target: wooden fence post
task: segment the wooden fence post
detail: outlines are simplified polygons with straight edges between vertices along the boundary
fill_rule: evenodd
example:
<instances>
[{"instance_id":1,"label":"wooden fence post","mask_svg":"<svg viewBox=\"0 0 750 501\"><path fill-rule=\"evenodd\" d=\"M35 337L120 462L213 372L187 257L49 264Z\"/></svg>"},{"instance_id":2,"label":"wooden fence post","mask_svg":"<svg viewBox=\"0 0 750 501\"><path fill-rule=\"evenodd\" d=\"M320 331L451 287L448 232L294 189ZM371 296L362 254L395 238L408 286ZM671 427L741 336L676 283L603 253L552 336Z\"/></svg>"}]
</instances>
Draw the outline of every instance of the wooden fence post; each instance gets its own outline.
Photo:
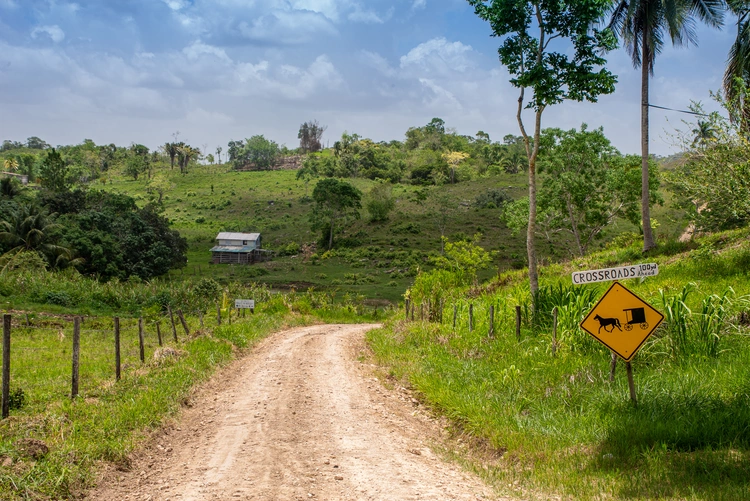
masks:
<instances>
[{"instance_id":1,"label":"wooden fence post","mask_svg":"<svg viewBox=\"0 0 750 501\"><path fill-rule=\"evenodd\" d=\"M141 363L145 363L145 358L144 335L144 331L143 318L139 316L138 323L139 347L139 354Z\"/></svg>"},{"instance_id":2,"label":"wooden fence post","mask_svg":"<svg viewBox=\"0 0 750 501\"><path fill-rule=\"evenodd\" d=\"M515 307L516 319L516 333L517 341L521 342L520 341L521 337L521 307L522 306L518 305Z\"/></svg>"},{"instance_id":3,"label":"wooden fence post","mask_svg":"<svg viewBox=\"0 0 750 501\"><path fill-rule=\"evenodd\" d=\"M408 322L409 317L409 313L410 301L408 298L405 301L405 320L407 320Z\"/></svg>"},{"instance_id":4,"label":"wooden fence post","mask_svg":"<svg viewBox=\"0 0 750 501\"><path fill-rule=\"evenodd\" d=\"M178 309L177 314L185 332L186 336L189 336L190 334L189 328L182 311L181 309Z\"/></svg>"},{"instance_id":5,"label":"wooden fence post","mask_svg":"<svg viewBox=\"0 0 750 501\"><path fill-rule=\"evenodd\" d=\"M217 326L220 326L221 324L221 307L220 303L217 302L216 308L217 312Z\"/></svg>"},{"instance_id":6,"label":"wooden fence post","mask_svg":"<svg viewBox=\"0 0 750 501\"><path fill-rule=\"evenodd\" d=\"M232 307L231 303L228 307L228 322L231 326L232 322Z\"/></svg>"},{"instance_id":7,"label":"wooden fence post","mask_svg":"<svg viewBox=\"0 0 750 501\"><path fill-rule=\"evenodd\" d=\"M494 305L490 305L489 312L489 319L490 323L489 330L489 337L494 338L495 333L494 332Z\"/></svg>"},{"instance_id":8,"label":"wooden fence post","mask_svg":"<svg viewBox=\"0 0 750 501\"><path fill-rule=\"evenodd\" d=\"M422 303L420 303L420 321L424 321L424 304Z\"/></svg>"},{"instance_id":9,"label":"wooden fence post","mask_svg":"<svg viewBox=\"0 0 750 501\"><path fill-rule=\"evenodd\" d=\"M552 356L554 357L556 356L557 342L557 338L558 316L558 309L556 305L553 310L553 329L552 352Z\"/></svg>"},{"instance_id":10,"label":"wooden fence post","mask_svg":"<svg viewBox=\"0 0 750 501\"><path fill-rule=\"evenodd\" d=\"M160 327L160 322L157 320L155 323L158 341L159 346L162 347L163 345L162 337Z\"/></svg>"},{"instance_id":11,"label":"wooden fence post","mask_svg":"<svg viewBox=\"0 0 750 501\"><path fill-rule=\"evenodd\" d=\"M473 315L474 311L473 304L474 303L469 304L469 331L473 333L474 326Z\"/></svg>"},{"instance_id":12,"label":"wooden fence post","mask_svg":"<svg viewBox=\"0 0 750 501\"><path fill-rule=\"evenodd\" d=\"M11 314L4 314L3 319L3 335L2 378L2 419L9 417L10 375L10 355L11 333Z\"/></svg>"},{"instance_id":13,"label":"wooden fence post","mask_svg":"<svg viewBox=\"0 0 750 501\"><path fill-rule=\"evenodd\" d=\"M79 368L80 346L80 317L74 317L73 339L72 362L72 385L71 398L75 399L78 395L79 391Z\"/></svg>"},{"instance_id":14,"label":"wooden fence post","mask_svg":"<svg viewBox=\"0 0 750 501\"><path fill-rule=\"evenodd\" d=\"M172 313L171 305L168 305L168 311L170 318L173 335L174 341L176 344L178 341L177 331L176 327L173 312Z\"/></svg>"},{"instance_id":15,"label":"wooden fence post","mask_svg":"<svg viewBox=\"0 0 750 501\"><path fill-rule=\"evenodd\" d=\"M414 321L414 314L415 306L413 300L411 303L411 321Z\"/></svg>"},{"instance_id":16,"label":"wooden fence post","mask_svg":"<svg viewBox=\"0 0 750 501\"><path fill-rule=\"evenodd\" d=\"M114 317L114 324L115 346L115 361L116 379L118 382L121 378L121 363L120 340L120 326L119 317Z\"/></svg>"}]
</instances>

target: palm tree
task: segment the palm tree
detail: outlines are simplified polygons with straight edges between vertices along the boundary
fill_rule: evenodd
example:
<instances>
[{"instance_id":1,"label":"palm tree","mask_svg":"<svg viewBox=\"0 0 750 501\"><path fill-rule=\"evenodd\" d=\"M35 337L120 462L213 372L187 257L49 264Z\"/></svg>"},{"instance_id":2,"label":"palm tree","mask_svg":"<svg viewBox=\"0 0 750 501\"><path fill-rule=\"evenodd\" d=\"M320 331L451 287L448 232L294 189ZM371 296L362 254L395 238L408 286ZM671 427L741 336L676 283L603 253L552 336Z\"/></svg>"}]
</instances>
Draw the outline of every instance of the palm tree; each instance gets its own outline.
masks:
<instances>
[{"instance_id":1,"label":"palm tree","mask_svg":"<svg viewBox=\"0 0 750 501\"><path fill-rule=\"evenodd\" d=\"M71 251L65 247L56 244L51 234L58 226L50 220L49 216L41 209L34 205L20 204L8 220L0 221L0 239L10 248L2 257L9 257L21 252L35 251L42 256L53 266L65 265L70 261Z\"/></svg>"},{"instance_id":2,"label":"palm tree","mask_svg":"<svg viewBox=\"0 0 750 501\"><path fill-rule=\"evenodd\" d=\"M0 182L0 197L12 199L21 193L21 188L20 184L17 180L12 177L4 177Z\"/></svg>"},{"instance_id":3,"label":"palm tree","mask_svg":"<svg viewBox=\"0 0 750 501\"><path fill-rule=\"evenodd\" d=\"M6 171L11 172L15 171L18 168L19 164L18 160L14 158L9 158L4 160L3 164Z\"/></svg>"},{"instance_id":4,"label":"palm tree","mask_svg":"<svg viewBox=\"0 0 750 501\"><path fill-rule=\"evenodd\" d=\"M710 139L714 139L716 136L716 129L713 124L707 121L699 120L698 121L695 128L691 131L694 135L694 137L692 145L693 147L705 145Z\"/></svg>"},{"instance_id":5,"label":"palm tree","mask_svg":"<svg viewBox=\"0 0 750 501\"><path fill-rule=\"evenodd\" d=\"M181 174L187 174L188 170L187 170L189 162L200 155L200 150L189 145L183 143L179 143L177 147L178 163L180 170Z\"/></svg>"},{"instance_id":6,"label":"palm tree","mask_svg":"<svg viewBox=\"0 0 750 501\"><path fill-rule=\"evenodd\" d=\"M711 26L718 27L723 23L723 0L621 0L615 6L611 15L609 26L619 38L624 41L626 49L631 56L634 67L641 69L641 139L642 161L642 218L644 241L643 252L647 251L655 247L655 243L650 220L649 193L649 120L648 116L649 98L649 76L653 74L655 56L661 52L667 36L671 39L672 44L679 46L697 42L695 23L695 17Z\"/></svg>"},{"instance_id":7,"label":"palm tree","mask_svg":"<svg viewBox=\"0 0 750 501\"><path fill-rule=\"evenodd\" d=\"M745 94L745 90L742 85L738 85L738 79L744 82L750 81L750 0L728 0L727 5L730 11L737 16L737 33L735 41L730 49L723 81L723 89L731 113L730 117L734 121L740 121L740 131L747 133L750 128L750 105Z\"/></svg>"},{"instance_id":8,"label":"palm tree","mask_svg":"<svg viewBox=\"0 0 750 501\"><path fill-rule=\"evenodd\" d=\"M222 147L220 146L219 145L216 149L216 155L218 164L221 164L221 159Z\"/></svg>"},{"instance_id":9,"label":"palm tree","mask_svg":"<svg viewBox=\"0 0 750 501\"><path fill-rule=\"evenodd\" d=\"M174 143L166 142L162 147L165 153L169 156L170 160L170 169L173 169L174 165L175 159L178 153L178 143Z\"/></svg>"}]
</instances>

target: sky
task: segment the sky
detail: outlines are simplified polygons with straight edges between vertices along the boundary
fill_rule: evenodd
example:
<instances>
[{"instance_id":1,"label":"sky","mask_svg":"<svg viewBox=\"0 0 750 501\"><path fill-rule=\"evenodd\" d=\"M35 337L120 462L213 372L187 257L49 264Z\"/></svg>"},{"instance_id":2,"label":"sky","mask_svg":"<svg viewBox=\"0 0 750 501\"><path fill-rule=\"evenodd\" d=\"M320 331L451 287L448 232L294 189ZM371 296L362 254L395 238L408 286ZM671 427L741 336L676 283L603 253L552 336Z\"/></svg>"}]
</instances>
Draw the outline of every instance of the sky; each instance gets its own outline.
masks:
<instances>
[{"instance_id":1,"label":"sky","mask_svg":"<svg viewBox=\"0 0 750 501\"><path fill-rule=\"evenodd\" d=\"M466 0L77 0L0 0L0 138L21 141L35 135L54 145L81 143L85 139L125 146L137 142L153 148L177 138L210 153L229 142L260 134L290 148L298 146L297 132L304 121L315 120L327 127L322 142L332 144L345 131L378 141L402 140L408 127L425 125L437 116L460 134L473 135L482 129L498 142L506 134L520 135L515 117L518 94L496 54L500 39L491 37L490 25L477 17ZM722 30L698 27L698 47L666 49L657 57L651 91L651 104L683 110L693 101L700 101L710 110L717 109L708 92L719 90L726 59L734 34L733 20L728 18ZM622 153L640 153L640 74L623 48L607 54L607 68L619 77L614 95L602 96L597 103L566 103L546 109L542 127L603 127L605 134ZM667 155L680 151L673 136L691 116L652 108L650 141L653 154ZM527 127L532 126L532 112L525 112Z\"/></svg>"}]
</instances>

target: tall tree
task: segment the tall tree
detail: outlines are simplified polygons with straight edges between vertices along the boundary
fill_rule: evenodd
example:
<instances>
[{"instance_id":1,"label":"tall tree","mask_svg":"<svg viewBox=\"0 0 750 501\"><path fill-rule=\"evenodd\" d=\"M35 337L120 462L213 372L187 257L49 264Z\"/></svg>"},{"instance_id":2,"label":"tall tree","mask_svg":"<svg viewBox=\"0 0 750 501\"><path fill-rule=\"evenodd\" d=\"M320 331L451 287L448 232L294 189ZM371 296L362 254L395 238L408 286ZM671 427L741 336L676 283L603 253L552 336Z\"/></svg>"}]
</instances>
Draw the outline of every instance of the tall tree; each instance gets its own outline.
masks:
<instances>
[{"instance_id":1,"label":"tall tree","mask_svg":"<svg viewBox=\"0 0 750 501\"><path fill-rule=\"evenodd\" d=\"M493 36L505 38L498 51L500 60L512 76L510 83L520 89L517 111L517 121L523 138L528 159L529 195L530 207L527 234L527 249L530 289L534 297L538 289L538 278L535 239L537 207L536 166L543 113L546 107L567 100L595 102L599 95L613 92L616 77L602 67L606 62L601 54L616 47L614 37L607 31L600 31L593 26L605 13L610 3L606 0L569 0L562 2L555 0L468 0L480 18L490 23ZM528 135L522 118L524 106L535 111L533 139ZM550 47L550 41L569 39L573 49L555 53ZM525 91L529 87L533 94L529 102L525 104Z\"/></svg>"},{"instance_id":2,"label":"tall tree","mask_svg":"<svg viewBox=\"0 0 750 501\"><path fill-rule=\"evenodd\" d=\"M216 149L216 153L217 163L220 164L221 164L221 159L222 147L220 146L219 145Z\"/></svg>"},{"instance_id":3,"label":"tall tree","mask_svg":"<svg viewBox=\"0 0 750 501\"><path fill-rule=\"evenodd\" d=\"M731 118L740 122L743 133L747 134L750 129L750 102L745 94L746 87L736 83L738 79L744 82L750 81L750 0L727 0L727 5L730 11L737 16L737 31L736 38L730 50L723 82L723 89L729 106Z\"/></svg>"},{"instance_id":4,"label":"tall tree","mask_svg":"<svg viewBox=\"0 0 750 501\"><path fill-rule=\"evenodd\" d=\"M624 41L626 49L631 56L634 67L641 69L641 174L642 178L641 195L641 214L644 241L643 252L648 251L656 246L650 219L649 178L649 76L653 74L655 56L661 52L667 35L675 46L679 46L697 42L695 27L695 17L707 24L716 27L721 26L723 19L723 0L620 0L612 11L609 25L620 39Z\"/></svg>"},{"instance_id":5,"label":"tall tree","mask_svg":"<svg viewBox=\"0 0 750 501\"><path fill-rule=\"evenodd\" d=\"M176 158L178 154L178 144L173 142L167 142L162 147L165 153L169 156L170 160L170 169L173 169Z\"/></svg>"},{"instance_id":6,"label":"tall tree","mask_svg":"<svg viewBox=\"0 0 750 501\"><path fill-rule=\"evenodd\" d=\"M321 137L327 128L326 126L321 126L317 120L312 120L301 124L298 134L298 138L300 141L300 149L302 153L307 153L319 151L322 149Z\"/></svg>"},{"instance_id":7,"label":"tall tree","mask_svg":"<svg viewBox=\"0 0 750 501\"><path fill-rule=\"evenodd\" d=\"M335 227L350 218L358 219L360 217L359 210L361 206L361 192L351 184L332 178L327 178L318 182L313 191L312 197L315 203L311 217L312 226L314 230L322 230L324 234L328 232L328 250L333 246Z\"/></svg>"},{"instance_id":8,"label":"tall tree","mask_svg":"<svg viewBox=\"0 0 750 501\"><path fill-rule=\"evenodd\" d=\"M59 152L53 148L48 151L41 165L39 171L42 186L47 189L54 192L67 191L70 185L68 177L68 169L66 164Z\"/></svg>"}]
</instances>

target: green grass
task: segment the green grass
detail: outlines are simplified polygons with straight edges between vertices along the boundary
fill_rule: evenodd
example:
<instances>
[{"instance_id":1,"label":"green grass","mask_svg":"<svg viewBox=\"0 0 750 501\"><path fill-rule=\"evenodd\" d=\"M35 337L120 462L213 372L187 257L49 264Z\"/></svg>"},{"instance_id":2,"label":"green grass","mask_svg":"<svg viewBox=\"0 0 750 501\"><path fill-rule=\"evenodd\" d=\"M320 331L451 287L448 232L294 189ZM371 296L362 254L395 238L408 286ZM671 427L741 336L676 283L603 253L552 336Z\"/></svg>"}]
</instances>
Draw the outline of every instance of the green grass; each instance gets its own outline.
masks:
<instances>
[{"instance_id":1,"label":"green grass","mask_svg":"<svg viewBox=\"0 0 750 501\"><path fill-rule=\"evenodd\" d=\"M541 315L532 324L528 310L529 293L522 274L516 271L500 278L503 285L490 284L467 298L465 291L449 291L453 298L445 305L444 323L404 322L402 313L384 329L369 333L369 341L378 360L389 369L391 375L412 386L430 406L450 419L457 435L470 437L494 453L468 463L505 494L531 499L662 499L731 500L750 499L750 328L741 313L750 311L750 232L746 230L713 235L690 246L663 245L650 256L642 257L636 247L601 252L581 260L543 268L541 309L560 308L557 356L551 356L551 315ZM609 283L576 288L570 284L570 271L630 261L658 261L661 274L642 283L631 279L624 284L661 311L665 299L684 298L686 308L667 319L633 360L638 406L631 405L623 363L617 365L615 382L609 382L610 352L578 328L578 324ZM515 339L514 308L518 303L525 307L521 343ZM496 338L488 338L488 305L496 305ZM474 304L475 324L473 332L468 331L468 303ZM453 303L458 305L458 327L452 330ZM680 321L687 327L682 338L674 333ZM721 311L723 322L711 323Z\"/></svg>"},{"instance_id":2,"label":"green grass","mask_svg":"<svg viewBox=\"0 0 750 501\"><path fill-rule=\"evenodd\" d=\"M356 261L338 257L318 264L302 261L301 256L277 258L272 263L254 265L257 270L241 270L225 265L211 265L209 249L214 245L216 234L221 231L249 231L262 233L264 247L279 250L291 243L308 244L318 241L320 235L310 230L309 215L312 208L309 198L316 180L306 183L296 179L296 171L235 172L223 166L199 166L185 176L176 171L163 170L175 187L164 198L164 213L189 243L188 268L171 272L170 277L177 279L208 276L221 281L252 279L283 289L312 287L329 290L353 290L375 300L397 303L417 272L417 264L408 265L410 275L394 278L383 272L399 267L399 263L381 265L390 259L374 256ZM474 206L475 199L489 189L502 189L515 199L527 195L526 174L493 175L438 187L424 187L401 184L392 186L397 205L386 223L369 222L364 208L360 220L354 222L341 236L359 243L353 251L363 248L375 248L383 253L403 251L417 253L419 269L426 269L425 258L440 251L440 231L435 217L436 207L430 195L438 192L446 195L457 204L448 217L445 235L452 240L482 233L481 247L498 252L493 268L484 272L481 278L488 278L501 271L523 267L526 259L525 234L513 236L499 218L501 209L481 209ZM653 208L654 217L661 223L656 233L665 238L680 234L685 225L681 211L673 207L670 198L666 193L667 205ZM150 199L146 191L147 179L132 180L111 173L110 181L102 188L130 194L142 205ZM565 236L555 236L555 246L540 240L538 246L542 262L549 263L569 259ZM602 244L624 231L635 231L631 224L621 222L606 231ZM374 280L359 284L345 283L344 276L351 273L370 275ZM366 194L374 182L365 179L346 179Z\"/></svg>"}]
</instances>

